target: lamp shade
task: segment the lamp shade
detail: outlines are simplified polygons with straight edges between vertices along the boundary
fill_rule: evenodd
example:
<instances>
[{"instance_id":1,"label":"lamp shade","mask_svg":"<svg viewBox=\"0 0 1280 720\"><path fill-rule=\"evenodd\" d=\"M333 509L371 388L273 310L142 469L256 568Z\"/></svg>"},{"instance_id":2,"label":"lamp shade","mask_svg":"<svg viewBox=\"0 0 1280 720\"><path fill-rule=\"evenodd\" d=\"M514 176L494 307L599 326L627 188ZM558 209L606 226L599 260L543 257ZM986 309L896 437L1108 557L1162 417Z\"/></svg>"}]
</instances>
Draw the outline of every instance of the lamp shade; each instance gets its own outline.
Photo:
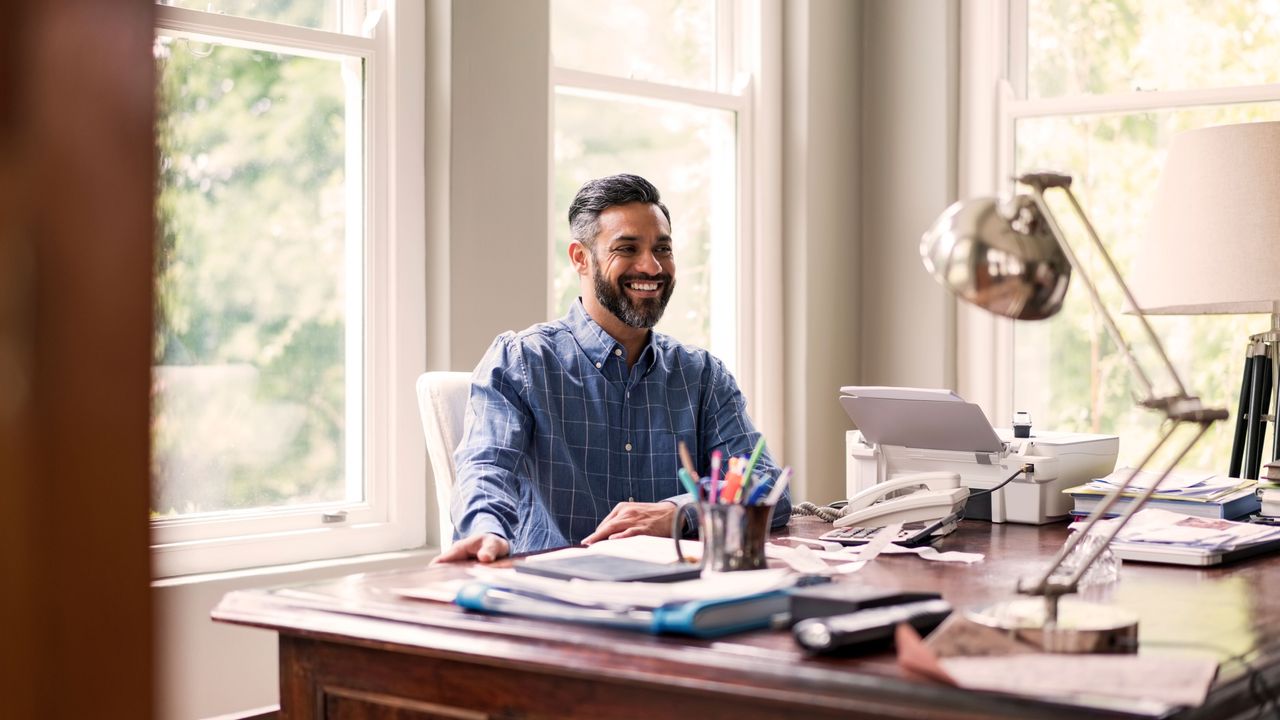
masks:
<instances>
[{"instance_id":1,"label":"lamp shade","mask_svg":"<svg viewBox=\"0 0 1280 720\"><path fill-rule=\"evenodd\" d=\"M1147 314L1271 313L1280 299L1280 121L1208 127L1179 134L1173 140L1158 187L1147 236L1140 241L1132 284L1137 305Z\"/></svg>"}]
</instances>

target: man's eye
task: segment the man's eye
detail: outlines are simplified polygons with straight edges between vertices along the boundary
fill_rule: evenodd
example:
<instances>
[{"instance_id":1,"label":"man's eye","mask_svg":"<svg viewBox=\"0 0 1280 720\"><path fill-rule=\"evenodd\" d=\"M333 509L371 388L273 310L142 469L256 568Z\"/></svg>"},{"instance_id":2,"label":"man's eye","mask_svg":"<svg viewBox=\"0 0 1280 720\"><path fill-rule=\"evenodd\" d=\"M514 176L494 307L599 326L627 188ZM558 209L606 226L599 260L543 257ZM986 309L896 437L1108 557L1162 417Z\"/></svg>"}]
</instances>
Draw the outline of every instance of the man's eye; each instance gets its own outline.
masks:
<instances>
[{"instance_id":1,"label":"man's eye","mask_svg":"<svg viewBox=\"0 0 1280 720\"><path fill-rule=\"evenodd\" d=\"M634 247L630 246L621 246L615 249L614 253L625 254L630 254L634 252Z\"/></svg>"},{"instance_id":2,"label":"man's eye","mask_svg":"<svg viewBox=\"0 0 1280 720\"><path fill-rule=\"evenodd\" d=\"M659 246L655 249L655 253L661 255L671 255L673 251L672 246Z\"/></svg>"}]
</instances>

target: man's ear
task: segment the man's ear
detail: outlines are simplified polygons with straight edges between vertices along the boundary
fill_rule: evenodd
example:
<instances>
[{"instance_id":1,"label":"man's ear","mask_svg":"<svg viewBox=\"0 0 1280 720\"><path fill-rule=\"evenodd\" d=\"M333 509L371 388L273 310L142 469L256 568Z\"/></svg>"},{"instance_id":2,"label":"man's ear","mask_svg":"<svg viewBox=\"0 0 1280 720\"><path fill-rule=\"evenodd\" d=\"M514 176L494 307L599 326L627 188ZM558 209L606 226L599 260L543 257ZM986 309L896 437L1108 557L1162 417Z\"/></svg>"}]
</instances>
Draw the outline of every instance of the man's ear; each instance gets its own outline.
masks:
<instances>
[{"instance_id":1,"label":"man's ear","mask_svg":"<svg viewBox=\"0 0 1280 720\"><path fill-rule=\"evenodd\" d=\"M568 250L569 258L575 270L579 275L586 276L590 274L589 257L591 250L581 243L575 240L571 240Z\"/></svg>"}]
</instances>

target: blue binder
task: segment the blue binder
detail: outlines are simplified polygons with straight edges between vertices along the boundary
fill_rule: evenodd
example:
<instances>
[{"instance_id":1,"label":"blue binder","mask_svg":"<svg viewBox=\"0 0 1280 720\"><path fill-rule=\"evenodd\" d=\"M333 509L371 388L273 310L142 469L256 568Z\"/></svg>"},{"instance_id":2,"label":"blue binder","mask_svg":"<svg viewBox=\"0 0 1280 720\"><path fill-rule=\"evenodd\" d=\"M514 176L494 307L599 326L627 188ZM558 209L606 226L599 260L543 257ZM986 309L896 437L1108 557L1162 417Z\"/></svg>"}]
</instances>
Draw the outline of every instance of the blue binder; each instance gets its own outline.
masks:
<instances>
[{"instance_id":1,"label":"blue binder","mask_svg":"<svg viewBox=\"0 0 1280 720\"><path fill-rule=\"evenodd\" d=\"M615 609L571 603L548 595L498 586L483 582L474 582L461 587L454 602L463 608L481 612L594 624L636 630L657 634L670 633L705 638L717 637L733 633L769 627L775 616L789 612L789 595L787 590L776 590L744 596L682 602L654 608Z\"/></svg>"}]
</instances>

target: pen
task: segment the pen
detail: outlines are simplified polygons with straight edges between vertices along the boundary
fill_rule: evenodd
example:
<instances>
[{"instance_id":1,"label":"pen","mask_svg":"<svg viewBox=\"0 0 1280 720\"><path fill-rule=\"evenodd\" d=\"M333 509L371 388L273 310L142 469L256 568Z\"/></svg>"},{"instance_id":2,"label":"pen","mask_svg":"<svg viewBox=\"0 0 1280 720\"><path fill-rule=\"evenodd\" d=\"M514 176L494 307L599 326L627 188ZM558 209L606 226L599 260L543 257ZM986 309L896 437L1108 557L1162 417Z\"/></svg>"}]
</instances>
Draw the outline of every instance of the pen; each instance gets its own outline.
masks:
<instances>
[{"instance_id":1,"label":"pen","mask_svg":"<svg viewBox=\"0 0 1280 720\"><path fill-rule=\"evenodd\" d=\"M765 444L765 439L762 433L756 444L745 469L742 474L749 481L752 477L753 470L759 459L763 451Z\"/></svg>"},{"instance_id":2,"label":"pen","mask_svg":"<svg viewBox=\"0 0 1280 720\"><path fill-rule=\"evenodd\" d=\"M696 482L700 479L687 446L684 441L678 441L678 452L685 469L688 473L692 480Z\"/></svg>"},{"instance_id":3,"label":"pen","mask_svg":"<svg viewBox=\"0 0 1280 720\"><path fill-rule=\"evenodd\" d=\"M757 488L757 484L759 479L758 475L753 474L749 476L744 476L742 485L740 486L738 501L744 505L749 504L749 498L752 492Z\"/></svg>"},{"instance_id":4,"label":"pen","mask_svg":"<svg viewBox=\"0 0 1280 720\"><path fill-rule=\"evenodd\" d=\"M755 505L763 497L770 486L766 483L762 482L755 486L746 502L747 505Z\"/></svg>"},{"instance_id":5,"label":"pen","mask_svg":"<svg viewBox=\"0 0 1280 720\"><path fill-rule=\"evenodd\" d=\"M722 457L721 451L716 450L711 453L711 470L710 493L709 499L713 503L719 503L718 487L719 483L719 475Z\"/></svg>"},{"instance_id":6,"label":"pen","mask_svg":"<svg viewBox=\"0 0 1280 720\"><path fill-rule=\"evenodd\" d=\"M772 490L764 501L766 505L775 505L785 489L790 478L792 470L790 466L786 466L775 483Z\"/></svg>"}]
</instances>

